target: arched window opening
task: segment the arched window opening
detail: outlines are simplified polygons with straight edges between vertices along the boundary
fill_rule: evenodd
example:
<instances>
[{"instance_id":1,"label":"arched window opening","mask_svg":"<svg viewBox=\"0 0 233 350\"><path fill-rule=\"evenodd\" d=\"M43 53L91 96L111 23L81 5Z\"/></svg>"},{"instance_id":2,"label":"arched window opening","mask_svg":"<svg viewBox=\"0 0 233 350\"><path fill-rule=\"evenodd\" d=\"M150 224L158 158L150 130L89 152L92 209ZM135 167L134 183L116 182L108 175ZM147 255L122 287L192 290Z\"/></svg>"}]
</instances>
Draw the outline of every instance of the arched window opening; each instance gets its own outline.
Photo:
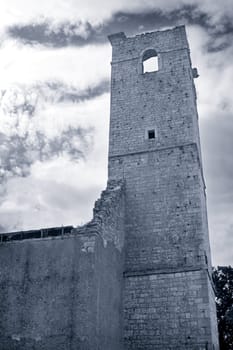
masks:
<instances>
[{"instance_id":1,"label":"arched window opening","mask_svg":"<svg viewBox=\"0 0 233 350\"><path fill-rule=\"evenodd\" d=\"M158 71L158 57L156 51L153 49L149 49L143 54L142 63L142 70L143 74L145 73L154 72Z\"/></svg>"}]
</instances>

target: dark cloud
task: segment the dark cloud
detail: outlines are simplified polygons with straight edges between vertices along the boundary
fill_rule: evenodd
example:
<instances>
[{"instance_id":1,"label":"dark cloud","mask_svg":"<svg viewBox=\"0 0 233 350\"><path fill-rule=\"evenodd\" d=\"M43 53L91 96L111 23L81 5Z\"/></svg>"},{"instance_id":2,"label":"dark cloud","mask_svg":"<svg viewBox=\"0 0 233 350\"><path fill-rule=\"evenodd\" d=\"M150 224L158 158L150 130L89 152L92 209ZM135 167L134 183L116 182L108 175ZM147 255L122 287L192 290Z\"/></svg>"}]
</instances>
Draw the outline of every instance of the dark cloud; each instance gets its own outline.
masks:
<instances>
[{"instance_id":1,"label":"dark cloud","mask_svg":"<svg viewBox=\"0 0 233 350\"><path fill-rule=\"evenodd\" d=\"M232 44L232 40L230 37L233 31L233 27L231 21L226 17L222 19L221 25L212 22L209 14L203 12L195 5L186 5L166 13L166 9L159 11L140 13L134 13L118 12L112 18L101 25L94 26L87 22L84 23L80 22L76 23L64 22L54 25L50 20L37 24L31 23L23 25L15 25L8 28L8 34L26 44L35 45L39 44L42 45L57 48L68 46L82 46L90 44L101 44L107 41L107 36L111 33L124 31L129 35L133 35L140 32L150 31L164 27L173 26L181 24L185 24L198 25L205 28L209 32L210 40L207 46L207 50L212 51L222 50Z\"/></svg>"},{"instance_id":2,"label":"dark cloud","mask_svg":"<svg viewBox=\"0 0 233 350\"><path fill-rule=\"evenodd\" d=\"M233 46L233 26L229 24L225 24L223 29L222 27L218 29L211 27L208 29L210 37L210 38L207 44L206 50L211 53L214 52L222 51L228 48Z\"/></svg>"},{"instance_id":3,"label":"dark cloud","mask_svg":"<svg viewBox=\"0 0 233 350\"><path fill-rule=\"evenodd\" d=\"M60 85L60 89L62 86L63 93L58 100L58 102L69 101L76 103L92 99L110 91L110 81L108 80L104 80L97 85L92 87L88 87L87 89L82 91L78 91L75 87L67 88L65 92L65 86ZM55 88L55 90L57 90L56 85L55 83L55 87L53 84L52 88L56 87ZM51 86L51 84L48 85Z\"/></svg>"},{"instance_id":4,"label":"dark cloud","mask_svg":"<svg viewBox=\"0 0 233 350\"><path fill-rule=\"evenodd\" d=\"M41 132L36 131L33 136L33 140L28 134L22 137L18 135L7 136L1 133L0 136L0 150L1 160L0 173L1 183L3 183L6 178L18 176L25 177L30 174L30 168L33 163L38 160L41 161L46 161L61 156L66 155L70 157L74 162L86 156L85 154L91 146L92 140L93 129L75 128L70 127L59 134L57 137L49 138Z\"/></svg>"},{"instance_id":5,"label":"dark cloud","mask_svg":"<svg viewBox=\"0 0 233 350\"><path fill-rule=\"evenodd\" d=\"M166 10L144 13L119 13L114 16L112 21L111 26L114 30L112 31L126 31L130 35L134 35L141 31L150 31L163 28L164 27L169 27L184 24L197 24L202 26L206 26L208 21L208 15L200 11L197 6L191 5L186 5L179 9L168 12L164 11Z\"/></svg>"},{"instance_id":6,"label":"dark cloud","mask_svg":"<svg viewBox=\"0 0 233 350\"><path fill-rule=\"evenodd\" d=\"M99 44L107 41L107 35L114 32L123 31L127 32L128 35L132 35L141 31L147 31L157 29L162 27L171 26L186 22L205 23L205 14L200 13L194 6L185 6L180 10L173 11L169 13L158 11L146 13L128 13L120 12L115 14L111 19L99 26L92 26L89 22L72 24L68 22L63 22L54 26L51 21L49 21L37 24L31 23L24 25L15 25L9 28L8 29L8 33L13 37L20 40L26 44L30 44L32 45L39 44L47 46L51 46L57 48L71 45L78 46L83 46L89 44Z\"/></svg>"},{"instance_id":7,"label":"dark cloud","mask_svg":"<svg viewBox=\"0 0 233 350\"><path fill-rule=\"evenodd\" d=\"M109 80L100 81L97 85L81 90L76 86L72 85L68 85L58 80L54 81L38 82L31 86L21 85L17 85L12 88L0 91L0 107L3 112L4 113L12 116L26 113L31 116L33 116L37 110L44 102L51 103L60 103L65 102L78 103L98 97L105 93L109 92L110 88L110 84Z\"/></svg>"},{"instance_id":8,"label":"dark cloud","mask_svg":"<svg viewBox=\"0 0 233 350\"><path fill-rule=\"evenodd\" d=\"M221 25L217 25L211 21L209 14L202 12L197 6L193 5L187 6L187 5L171 12L159 11L154 12L137 14L129 13L117 13L108 24L107 32L111 31L112 32L124 31L129 35L135 35L140 32L151 31L165 27L169 27L183 24L188 25L197 25L205 29L209 35L209 41L206 47L206 51L217 51L222 50L232 45L232 36L233 28L232 23L227 17L222 20Z\"/></svg>"},{"instance_id":9,"label":"dark cloud","mask_svg":"<svg viewBox=\"0 0 233 350\"><path fill-rule=\"evenodd\" d=\"M75 23L63 22L55 27L53 26L52 22L47 21L42 23L37 24L31 23L24 25L15 25L8 28L8 34L12 37L16 38L22 41L23 43L33 45L39 44L41 45L54 47L56 48L68 46L82 46L93 43L103 43L106 39L102 34L102 27L93 27L89 22L83 23Z\"/></svg>"},{"instance_id":10,"label":"dark cloud","mask_svg":"<svg viewBox=\"0 0 233 350\"><path fill-rule=\"evenodd\" d=\"M55 81L43 82L33 85L36 92L46 100L49 100L53 102L60 103L65 101L69 102L78 103L86 100L90 100L103 94L110 91L110 84L109 80L102 80L98 84L91 87L85 88L87 89L81 90L76 86L66 84L60 81Z\"/></svg>"},{"instance_id":11,"label":"dark cloud","mask_svg":"<svg viewBox=\"0 0 233 350\"><path fill-rule=\"evenodd\" d=\"M111 19L99 26L92 26L89 22L74 24L67 22L63 22L55 26L49 21L38 24L31 23L24 25L15 25L9 28L8 29L8 34L26 44L34 45L38 44L46 46L50 46L56 48L73 45L74 46L82 46L90 44L100 44L107 41L107 35L114 32L125 31L130 35L140 31L152 30L160 27L175 25L180 19L177 12L166 14L159 12L137 14L120 12L114 15ZM185 13L183 9L182 19Z\"/></svg>"}]
</instances>

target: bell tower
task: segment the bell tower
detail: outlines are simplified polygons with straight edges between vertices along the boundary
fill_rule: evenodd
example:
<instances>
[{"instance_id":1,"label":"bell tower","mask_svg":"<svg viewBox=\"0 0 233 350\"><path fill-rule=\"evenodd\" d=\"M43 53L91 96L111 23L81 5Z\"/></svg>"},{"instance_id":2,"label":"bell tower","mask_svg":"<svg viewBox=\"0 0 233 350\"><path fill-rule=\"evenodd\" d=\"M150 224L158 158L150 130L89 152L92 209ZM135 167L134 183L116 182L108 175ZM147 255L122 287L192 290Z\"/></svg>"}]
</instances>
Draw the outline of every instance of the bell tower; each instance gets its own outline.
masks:
<instances>
[{"instance_id":1,"label":"bell tower","mask_svg":"<svg viewBox=\"0 0 233 350\"><path fill-rule=\"evenodd\" d=\"M184 26L180 26L173 29L148 33L127 38L123 32L109 36L112 48L111 105L109 149L109 179L125 179L126 203L124 285L124 335L125 349L130 350L203 349L218 349L217 329L215 303L211 275L211 264L206 209L205 187L202 168L195 89L193 78L197 76L197 72L191 65L189 49ZM154 66L147 68L149 59Z\"/></svg>"}]
</instances>

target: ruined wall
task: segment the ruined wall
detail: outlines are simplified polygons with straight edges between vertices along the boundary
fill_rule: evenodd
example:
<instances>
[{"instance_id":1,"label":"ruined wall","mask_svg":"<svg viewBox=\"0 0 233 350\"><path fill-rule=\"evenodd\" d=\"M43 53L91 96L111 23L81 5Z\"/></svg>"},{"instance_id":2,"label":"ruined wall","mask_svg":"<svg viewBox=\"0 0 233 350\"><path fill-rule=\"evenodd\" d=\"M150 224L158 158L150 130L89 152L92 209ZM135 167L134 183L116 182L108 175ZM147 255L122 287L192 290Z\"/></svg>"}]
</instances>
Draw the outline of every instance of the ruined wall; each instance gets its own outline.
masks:
<instances>
[{"instance_id":1,"label":"ruined wall","mask_svg":"<svg viewBox=\"0 0 233 350\"><path fill-rule=\"evenodd\" d=\"M99 350L121 350L122 328L121 286L123 253L122 247L124 236L124 201L121 183L109 183L107 190L103 192L101 199L96 203L94 217L90 223L63 236L51 237L39 239L26 239L0 243L0 350L6 350L38 350L77 350Z\"/></svg>"}]
</instances>

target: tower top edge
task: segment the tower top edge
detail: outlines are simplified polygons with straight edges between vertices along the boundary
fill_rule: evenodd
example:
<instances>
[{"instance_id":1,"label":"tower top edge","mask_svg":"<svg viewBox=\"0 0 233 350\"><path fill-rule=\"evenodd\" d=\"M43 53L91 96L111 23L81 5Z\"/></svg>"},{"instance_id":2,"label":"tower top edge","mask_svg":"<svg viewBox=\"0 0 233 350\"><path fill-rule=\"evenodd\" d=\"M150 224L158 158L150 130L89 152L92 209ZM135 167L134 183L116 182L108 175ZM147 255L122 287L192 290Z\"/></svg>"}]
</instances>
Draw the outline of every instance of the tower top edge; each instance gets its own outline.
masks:
<instances>
[{"instance_id":1,"label":"tower top edge","mask_svg":"<svg viewBox=\"0 0 233 350\"><path fill-rule=\"evenodd\" d=\"M138 38L142 38L155 36L166 35L170 32L171 33L178 32L182 32L185 34L186 34L185 27L185 25L181 25L177 26L161 30L152 31L150 32L146 32L132 36L126 36L124 32L119 32L108 35L108 38L110 42L112 45L117 44L120 42L130 40L137 40Z\"/></svg>"}]
</instances>

